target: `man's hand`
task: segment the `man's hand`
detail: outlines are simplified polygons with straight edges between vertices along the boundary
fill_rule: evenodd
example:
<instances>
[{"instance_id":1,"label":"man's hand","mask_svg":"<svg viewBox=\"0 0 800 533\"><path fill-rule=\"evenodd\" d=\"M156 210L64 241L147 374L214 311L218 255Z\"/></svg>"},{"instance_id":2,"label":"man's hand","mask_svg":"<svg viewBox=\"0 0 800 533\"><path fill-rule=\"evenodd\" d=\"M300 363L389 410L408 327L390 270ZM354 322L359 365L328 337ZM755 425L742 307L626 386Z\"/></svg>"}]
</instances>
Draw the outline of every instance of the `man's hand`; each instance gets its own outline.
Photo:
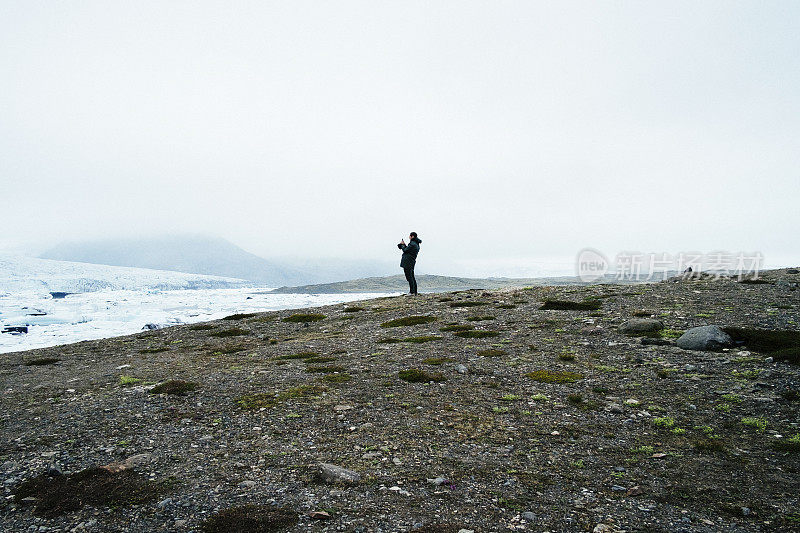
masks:
<instances>
[{"instance_id":1,"label":"man's hand","mask_svg":"<svg viewBox=\"0 0 800 533\"><path fill-rule=\"evenodd\" d=\"M399 244L405 244L404 239L401 239L401 243Z\"/></svg>"}]
</instances>

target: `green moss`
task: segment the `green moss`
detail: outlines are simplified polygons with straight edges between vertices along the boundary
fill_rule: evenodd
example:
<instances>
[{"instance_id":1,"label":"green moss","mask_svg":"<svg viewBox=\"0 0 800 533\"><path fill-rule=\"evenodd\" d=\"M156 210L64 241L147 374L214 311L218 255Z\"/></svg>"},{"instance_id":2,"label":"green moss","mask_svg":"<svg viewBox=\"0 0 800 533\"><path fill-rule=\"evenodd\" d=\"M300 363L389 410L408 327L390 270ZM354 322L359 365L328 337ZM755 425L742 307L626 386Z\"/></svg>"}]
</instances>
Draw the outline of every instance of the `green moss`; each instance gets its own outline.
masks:
<instances>
[{"instance_id":1,"label":"green moss","mask_svg":"<svg viewBox=\"0 0 800 533\"><path fill-rule=\"evenodd\" d=\"M320 355L316 352L309 351L307 352L302 352L291 354L279 356L274 359L281 360L288 360L305 359L309 359Z\"/></svg>"},{"instance_id":2,"label":"green moss","mask_svg":"<svg viewBox=\"0 0 800 533\"><path fill-rule=\"evenodd\" d=\"M253 317L258 316L258 313L237 313L239 314L235 314L224 317L222 320L239 320Z\"/></svg>"},{"instance_id":3,"label":"green moss","mask_svg":"<svg viewBox=\"0 0 800 533\"><path fill-rule=\"evenodd\" d=\"M652 420L653 425L658 426L656 427L671 428L675 426L675 420L671 417L657 417Z\"/></svg>"},{"instance_id":4,"label":"green moss","mask_svg":"<svg viewBox=\"0 0 800 533\"><path fill-rule=\"evenodd\" d=\"M287 400L296 399L303 399L316 396L327 390L325 387L317 385L301 385L287 389L280 393L265 392L261 393L256 393L240 396L235 401L239 407L248 410L252 410L272 407Z\"/></svg>"},{"instance_id":5,"label":"green moss","mask_svg":"<svg viewBox=\"0 0 800 533\"><path fill-rule=\"evenodd\" d=\"M510 304L500 304L496 306L496 308L501 309L512 309L516 308L516 305Z\"/></svg>"},{"instance_id":6,"label":"green moss","mask_svg":"<svg viewBox=\"0 0 800 533\"><path fill-rule=\"evenodd\" d=\"M447 332L466 331L474 329L475 326L467 324L455 324L451 325L448 325L438 329L443 332Z\"/></svg>"},{"instance_id":7,"label":"green moss","mask_svg":"<svg viewBox=\"0 0 800 533\"><path fill-rule=\"evenodd\" d=\"M496 318L495 316L483 315L477 315L475 316L467 317L466 320L471 321L486 321L495 320Z\"/></svg>"},{"instance_id":8,"label":"green moss","mask_svg":"<svg viewBox=\"0 0 800 533\"><path fill-rule=\"evenodd\" d=\"M418 336L416 337L409 337L402 339L402 342L413 343L419 344L442 339L438 336Z\"/></svg>"},{"instance_id":9,"label":"green moss","mask_svg":"<svg viewBox=\"0 0 800 533\"><path fill-rule=\"evenodd\" d=\"M229 533L260 532L276 532L287 531L298 523L298 516L295 512L285 509L256 505L244 505L220 511L202 522L200 530L204 533Z\"/></svg>"},{"instance_id":10,"label":"green moss","mask_svg":"<svg viewBox=\"0 0 800 533\"><path fill-rule=\"evenodd\" d=\"M578 373L565 371L536 370L525 375L537 382L557 384L570 383L583 379L583 375Z\"/></svg>"},{"instance_id":11,"label":"green moss","mask_svg":"<svg viewBox=\"0 0 800 533\"><path fill-rule=\"evenodd\" d=\"M349 374L343 373L339 373L335 374L326 374L322 379L327 382L334 383L343 383L351 380L353 378Z\"/></svg>"},{"instance_id":12,"label":"green moss","mask_svg":"<svg viewBox=\"0 0 800 533\"><path fill-rule=\"evenodd\" d=\"M24 362L24 366L38 366L49 365L54 364L62 360L61 359L49 357L43 358L31 359Z\"/></svg>"},{"instance_id":13,"label":"green moss","mask_svg":"<svg viewBox=\"0 0 800 533\"><path fill-rule=\"evenodd\" d=\"M228 345L222 347L213 353L220 354L231 354L240 352L249 348L245 345Z\"/></svg>"},{"instance_id":14,"label":"green moss","mask_svg":"<svg viewBox=\"0 0 800 533\"><path fill-rule=\"evenodd\" d=\"M726 447L723 441L718 438L711 437L696 440L692 443L695 449L701 453L724 452L726 451Z\"/></svg>"},{"instance_id":15,"label":"green moss","mask_svg":"<svg viewBox=\"0 0 800 533\"><path fill-rule=\"evenodd\" d=\"M444 381L445 377L441 374L437 373L429 373L423 370L412 368L411 369L401 370L398 374L400 379L413 383L426 383L432 381L437 382Z\"/></svg>"},{"instance_id":16,"label":"green moss","mask_svg":"<svg viewBox=\"0 0 800 533\"><path fill-rule=\"evenodd\" d=\"M570 394L567 396L567 400L571 403L575 404L579 404L583 402L583 397L579 394Z\"/></svg>"},{"instance_id":17,"label":"green moss","mask_svg":"<svg viewBox=\"0 0 800 533\"><path fill-rule=\"evenodd\" d=\"M317 357L311 357L304 359L304 362L308 364L313 364L311 363L318 364L332 362L336 360L336 357L319 356Z\"/></svg>"},{"instance_id":18,"label":"green moss","mask_svg":"<svg viewBox=\"0 0 800 533\"><path fill-rule=\"evenodd\" d=\"M322 314L316 314L296 313L282 319L283 322L302 323L314 322L315 321L320 321L326 318L326 315Z\"/></svg>"},{"instance_id":19,"label":"green moss","mask_svg":"<svg viewBox=\"0 0 800 533\"><path fill-rule=\"evenodd\" d=\"M150 394L184 395L188 392L195 391L198 387L198 383L181 380L171 380L164 382L149 390Z\"/></svg>"},{"instance_id":20,"label":"green moss","mask_svg":"<svg viewBox=\"0 0 800 533\"><path fill-rule=\"evenodd\" d=\"M574 361L576 357L575 354L571 353L560 353L558 357L560 360L570 362Z\"/></svg>"},{"instance_id":21,"label":"green moss","mask_svg":"<svg viewBox=\"0 0 800 533\"><path fill-rule=\"evenodd\" d=\"M130 376L125 375L121 375L119 379L120 381L120 385L123 386L131 386L139 383L143 380Z\"/></svg>"},{"instance_id":22,"label":"green moss","mask_svg":"<svg viewBox=\"0 0 800 533\"><path fill-rule=\"evenodd\" d=\"M212 333L210 335L214 337L223 338L228 337L249 335L251 332L248 330L236 327L238 328L232 328Z\"/></svg>"},{"instance_id":23,"label":"green moss","mask_svg":"<svg viewBox=\"0 0 800 533\"><path fill-rule=\"evenodd\" d=\"M147 348L139 350L139 352L143 354L164 352L169 350L169 347L157 347L153 348Z\"/></svg>"},{"instance_id":24,"label":"green moss","mask_svg":"<svg viewBox=\"0 0 800 533\"><path fill-rule=\"evenodd\" d=\"M545 300L543 304L540 308L542 310L574 310L583 311L587 310L590 311L600 309L602 303L598 300L586 300L582 302L577 302L557 300Z\"/></svg>"},{"instance_id":25,"label":"green moss","mask_svg":"<svg viewBox=\"0 0 800 533\"><path fill-rule=\"evenodd\" d=\"M216 328L216 326L211 324L197 324L199 325L194 325L189 327L188 329L195 331L202 331L211 330Z\"/></svg>"},{"instance_id":26,"label":"green moss","mask_svg":"<svg viewBox=\"0 0 800 533\"><path fill-rule=\"evenodd\" d=\"M764 432L768 424L767 420L763 418L751 417L741 417L741 423L746 426L751 427L755 429L759 432Z\"/></svg>"},{"instance_id":27,"label":"green moss","mask_svg":"<svg viewBox=\"0 0 800 533\"><path fill-rule=\"evenodd\" d=\"M478 300L465 300L461 301L455 301L450 303L449 305L451 308L455 308L474 307L488 305L489 302Z\"/></svg>"},{"instance_id":28,"label":"green moss","mask_svg":"<svg viewBox=\"0 0 800 533\"><path fill-rule=\"evenodd\" d=\"M467 338L482 338L495 337L500 335L500 333L496 331L488 330L471 330L467 331L460 331L453 334L458 337Z\"/></svg>"},{"instance_id":29,"label":"green moss","mask_svg":"<svg viewBox=\"0 0 800 533\"><path fill-rule=\"evenodd\" d=\"M344 308L344 312L347 313L352 313L359 312L364 310L364 308L359 306L349 306Z\"/></svg>"},{"instance_id":30,"label":"green moss","mask_svg":"<svg viewBox=\"0 0 800 533\"><path fill-rule=\"evenodd\" d=\"M683 335L684 331L682 330L665 328L658 332L661 337L667 339L676 339Z\"/></svg>"},{"instance_id":31,"label":"green moss","mask_svg":"<svg viewBox=\"0 0 800 533\"><path fill-rule=\"evenodd\" d=\"M426 315L418 315L414 316L409 316L388 321L381 324L381 327L387 328L394 327L408 326L431 323L437 320L437 317Z\"/></svg>"},{"instance_id":32,"label":"green moss","mask_svg":"<svg viewBox=\"0 0 800 533\"><path fill-rule=\"evenodd\" d=\"M483 357L499 357L507 354L508 352L505 350L492 348L492 349L481 350L477 352L477 355Z\"/></svg>"},{"instance_id":33,"label":"green moss","mask_svg":"<svg viewBox=\"0 0 800 533\"><path fill-rule=\"evenodd\" d=\"M447 362L451 362L455 360L454 359L445 357L437 357L435 358L428 358L423 360L422 362L429 365L441 365Z\"/></svg>"}]
</instances>

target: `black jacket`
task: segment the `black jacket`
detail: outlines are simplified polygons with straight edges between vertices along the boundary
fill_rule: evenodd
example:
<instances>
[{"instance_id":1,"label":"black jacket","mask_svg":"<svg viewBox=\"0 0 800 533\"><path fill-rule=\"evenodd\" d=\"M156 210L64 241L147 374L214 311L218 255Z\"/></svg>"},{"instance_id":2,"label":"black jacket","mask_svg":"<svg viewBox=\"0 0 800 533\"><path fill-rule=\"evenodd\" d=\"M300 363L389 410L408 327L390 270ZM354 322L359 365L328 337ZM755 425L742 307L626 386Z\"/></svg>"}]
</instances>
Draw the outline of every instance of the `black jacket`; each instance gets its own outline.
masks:
<instances>
[{"instance_id":1,"label":"black jacket","mask_svg":"<svg viewBox=\"0 0 800 533\"><path fill-rule=\"evenodd\" d=\"M398 244L399 249L403 250L400 266L404 269L414 267L417 255L419 254L421 240L415 237L411 239L408 245L402 244Z\"/></svg>"}]
</instances>

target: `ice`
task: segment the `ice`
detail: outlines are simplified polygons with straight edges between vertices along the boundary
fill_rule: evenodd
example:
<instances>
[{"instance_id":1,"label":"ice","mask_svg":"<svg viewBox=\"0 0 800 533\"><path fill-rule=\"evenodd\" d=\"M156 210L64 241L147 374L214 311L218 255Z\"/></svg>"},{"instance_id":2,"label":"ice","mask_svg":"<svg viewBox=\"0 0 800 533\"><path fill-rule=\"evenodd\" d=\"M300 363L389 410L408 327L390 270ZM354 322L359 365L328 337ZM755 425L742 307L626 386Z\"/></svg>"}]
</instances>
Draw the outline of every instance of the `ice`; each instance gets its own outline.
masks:
<instances>
[{"instance_id":1,"label":"ice","mask_svg":"<svg viewBox=\"0 0 800 533\"><path fill-rule=\"evenodd\" d=\"M255 287L241 280L174 272L48 260L20 256L0 255L0 326L28 326L28 334L0 333L0 353L4 353L137 333L147 324L165 326L214 320L232 314L318 306L383 296L387 294L271 294L268 287ZM50 291L64 291L72 293L61 299L53 299Z\"/></svg>"}]
</instances>

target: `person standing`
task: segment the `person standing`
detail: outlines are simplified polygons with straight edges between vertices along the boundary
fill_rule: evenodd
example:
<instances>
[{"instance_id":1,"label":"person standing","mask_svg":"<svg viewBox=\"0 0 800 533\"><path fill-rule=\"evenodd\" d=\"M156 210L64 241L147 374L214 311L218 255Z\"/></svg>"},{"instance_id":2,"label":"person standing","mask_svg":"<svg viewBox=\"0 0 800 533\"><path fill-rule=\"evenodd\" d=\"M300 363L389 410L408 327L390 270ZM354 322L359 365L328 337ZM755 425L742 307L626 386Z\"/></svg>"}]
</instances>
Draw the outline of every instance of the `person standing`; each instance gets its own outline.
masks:
<instances>
[{"instance_id":1,"label":"person standing","mask_svg":"<svg viewBox=\"0 0 800 533\"><path fill-rule=\"evenodd\" d=\"M411 295L417 295L417 283L414 274L414 270L417 256L419 252L421 241L418 237L416 232L411 232L409 236L409 242L407 246L402 238L397 247L403 251L400 265L404 272L409 285Z\"/></svg>"}]
</instances>

